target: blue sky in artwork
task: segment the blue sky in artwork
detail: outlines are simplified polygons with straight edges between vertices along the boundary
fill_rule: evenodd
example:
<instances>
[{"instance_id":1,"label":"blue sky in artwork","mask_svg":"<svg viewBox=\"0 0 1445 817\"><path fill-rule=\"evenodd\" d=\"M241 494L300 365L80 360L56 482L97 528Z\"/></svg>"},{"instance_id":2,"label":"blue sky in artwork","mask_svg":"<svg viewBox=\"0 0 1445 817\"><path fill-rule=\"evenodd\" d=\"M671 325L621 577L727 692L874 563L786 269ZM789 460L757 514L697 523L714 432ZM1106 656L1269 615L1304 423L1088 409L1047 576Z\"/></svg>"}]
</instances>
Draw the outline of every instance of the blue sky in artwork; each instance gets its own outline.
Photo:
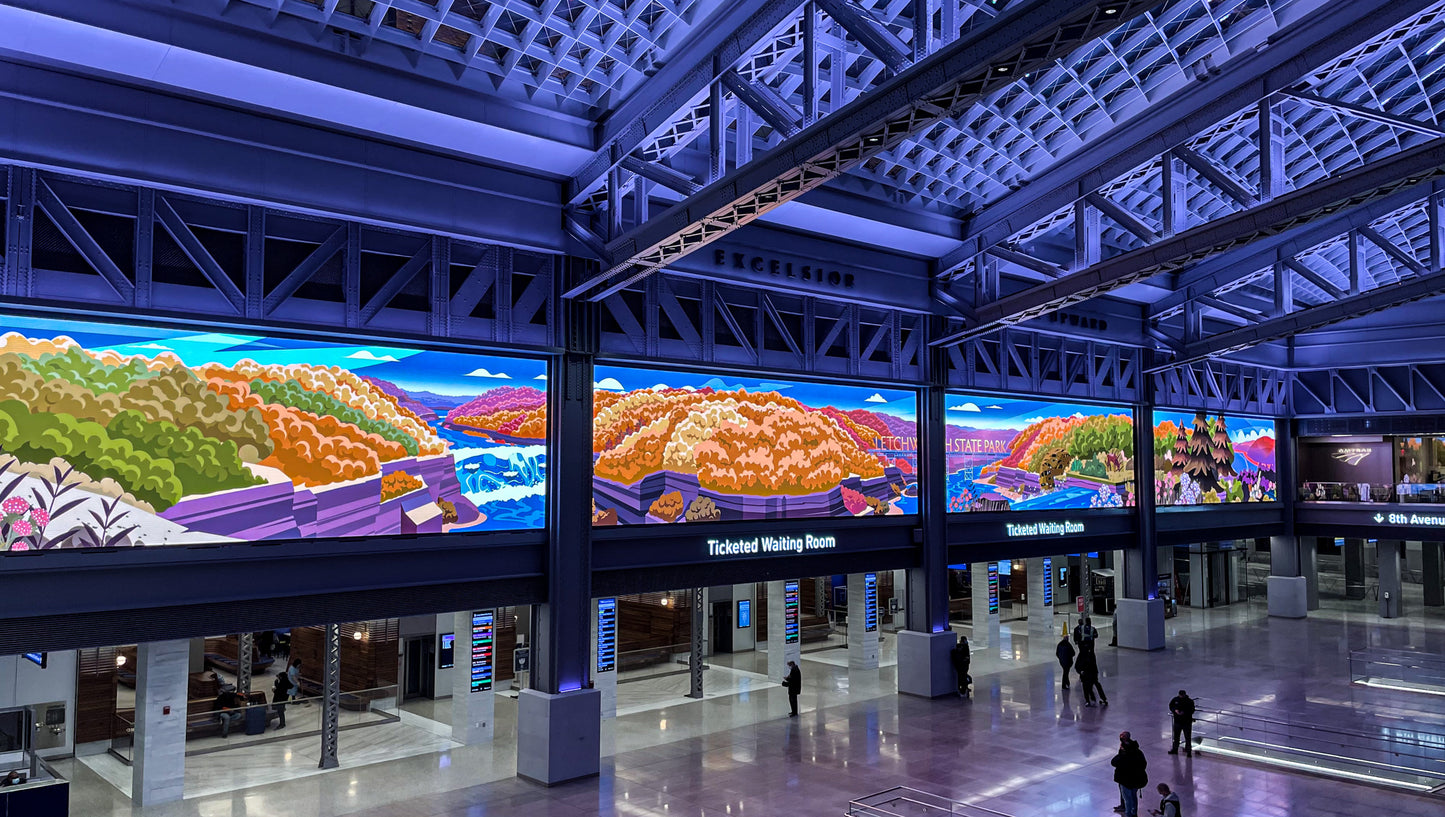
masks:
<instances>
[{"instance_id":1,"label":"blue sky in artwork","mask_svg":"<svg viewBox=\"0 0 1445 817\"><path fill-rule=\"evenodd\" d=\"M751 377L745 375L666 371L614 366L596 366L594 375L596 388L609 391L628 391L662 386L676 388L711 388L730 391L742 388L750 393L772 391L797 400L813 408L832 406L841 410L864 409L914 421L916 414L916 395L910 390L863 387Z\"/></svg>"},{"instance_id":2,"label":"blue sky in artwork","mask_svg":"<svg viewBox=\"0 0 1445 817\"><path fill-rule=\"evenodd\" d=\"M391 345L351 344L246 334L42 318L0 315L0 332L15 331L32 338L67 336L91 351L110 350L153 357L170 351L189 367L211 362L230 366L246 358L265 365L298 363L339 367L394 383L407 390L422 390L450 396L473 396L502 385L523 386L546 389L544 360L482 354L430 351Z\"/></svg>"},{"instance_id":3,"label":"blue sky in artwork","mask_svg":"<svg viewBox=\"0 0 1445 817\"><path fill-rule=\"evenodd\" d=\"M950 392L946 397L945 414L947 424L978 429L1005 429L1020 430L1028 425L1050 417L1089 416L1122 414L1131 415L1131 409L1126 406L1105 406L1009 398L988 395Z\"/></svg>"},{"instance_id":4,"label":"blue sky in artwork","mask_svg":"<svg viewBox=\"0 0 1445 817\"><path fill-rule=\"evenodd\" d=\"M1225 422L1231 441L1237 443L1250 441L1262 437L1274 438L1276 432L1274 419L1225 414ZM1191 428L1196 412L1163 411L1155 410L1153 416L1155 427L1167 420L1173 422L1176 426ZM1206 412L1211 419L1221 416L1216 412Z\"/></svg>"}]
</instances>

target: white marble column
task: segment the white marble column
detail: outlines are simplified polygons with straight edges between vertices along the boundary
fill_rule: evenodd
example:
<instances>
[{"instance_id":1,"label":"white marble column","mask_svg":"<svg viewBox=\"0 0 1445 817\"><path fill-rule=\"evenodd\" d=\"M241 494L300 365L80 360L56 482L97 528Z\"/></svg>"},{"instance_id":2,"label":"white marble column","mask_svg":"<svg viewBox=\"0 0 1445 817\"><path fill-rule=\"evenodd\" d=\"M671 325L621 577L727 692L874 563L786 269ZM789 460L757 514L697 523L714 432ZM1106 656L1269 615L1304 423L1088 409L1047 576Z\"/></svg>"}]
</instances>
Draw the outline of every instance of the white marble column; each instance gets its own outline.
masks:
<instances>
[{"instance_id":1,"label":"white marble column","mask_svg":"<svg viewBox=\"0 0 1445 817\"><path fill-rule=\"evenodd\" d=\"M988 582L988 568L990 563L971 563L969 569L972 612L973 623L972 628L971 645L976 648L983 647L997 647L1001 644L999 617L997 609L990 613Z\"/></svg>"},{"instance_id":2,"label":"white marble column","mask_svg":"<svg viewBox=\"0 0 1445 817\"><path fill-rule=\"evenodd\" d=\"M1045 569L1043 558L1026 559L1026 583L1028 628L1031 646L1052 649L1055 630L1052 604L1045 605L1045 588L1052 578Z\"/></svg>"},{"instance_id":3,"label":"white marble column","mask_svg":"<svg viewBox=\"0 0 1445 817\"><path fill-rule=\"evenodd\" d=\"M135 725L132 776L132 802L139 807L182 800L184 793L185 747L190 647L188 640L140 643L137 648Z\"/></svg>"},{"instance_id":4,"label":"white marble column","mask_svg":"<svg viewBox=\"0 0 1445 817\"><path fill-rule=\"evenodd\" d=\"M785 581L773 581L768 583L767 594L768 615L767 619L768 637L768 674L770 679L776 682L781 682L786 674L788 661L801 661L801 641L787 645L785 634Z\"/></svg>"},{"instance_id":5,"label":"white marble column","mask_svg":"<svg viewBox=\"0 0 1445 817\"><path fill-rule=\"evenodd\" d=\"M602 671L599 664L599 599L594 598L592 602L592 612L590 625L592 652L591 657L593 686L600 694L601 719L615 718L617 713L617 677L618 673L615 662L615 644L613 665L610 670Z\"/></svg>"},{"instance_id":6,"label":"white marble column","mask_svg":"<svg viewBox=\"0 0 1445 817\"><path fill-rule=\"evenodd\" d=\"M848 574L847 579L847 626L849 670L875 670L879 668L879 655L880 651L879 628L875 627L872 632L867 632L867 618L865 578L867 574ZM881 612L875 612L876 617L881 620Z\"/></svg>"},{"instance_id":7,"label":"white marble column","mask_svg":"<svg viewBox=\"0 0 1445 817\"><path fill-rule=\"evenodd\" d=\"M454 659L455 667L452 673L452 697L451 710L452 740L465 745L488 743L492 740L494 731L495 690L471 692L471 642L472 611L459 611L454 614L453 627L456 636L454 644ZM494 664L492 678L496 678L496 668ZM494 639L494 659L496 654Z\"/></svg>"}]
</instances>

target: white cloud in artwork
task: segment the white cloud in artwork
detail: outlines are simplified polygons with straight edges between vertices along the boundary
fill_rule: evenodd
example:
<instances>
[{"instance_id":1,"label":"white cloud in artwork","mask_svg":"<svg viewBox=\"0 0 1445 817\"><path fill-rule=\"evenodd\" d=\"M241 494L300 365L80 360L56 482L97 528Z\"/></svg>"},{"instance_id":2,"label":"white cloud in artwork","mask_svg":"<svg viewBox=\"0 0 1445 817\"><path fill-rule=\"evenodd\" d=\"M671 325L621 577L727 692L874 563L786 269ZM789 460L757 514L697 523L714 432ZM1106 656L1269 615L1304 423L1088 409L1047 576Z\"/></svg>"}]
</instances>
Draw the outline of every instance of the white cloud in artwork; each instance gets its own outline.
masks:
<instances>
[{"instance_id":1,"label":"white cloud in artwork","mask_svg":"<svg viewBox=\"0 0 1445 817\"><path fill-rule=\"evenodd\" d=\"M148 343L132 344L131 343L130 348L162 351L173 351L172 348L164 345L152 342L146 342Z\"/></svg>"},{"instance_id":2,"label":"white cloud in artwork","mask_svg":"<svg viewBox=\"0 0 1445 817\"><path fill-rule=\"evenodd\" d=\"M650 388L651 391L658 392L666 390L672 388L663 383L659 383Z\"/></svg>"},{"instance_id":3,"label":"white cloud in artwork","mask_svg":"<svg viewBox=\"0 0 1445 817\"><path fill-rule=\"evenodd\" d=\"M993 410L1002 410L1002 407L998 405L990 405L983 408Z\"/></svg>"},{"instance_id":4,"label":"white cloud in artwork","mask_svg":"<svg viewBox=\"0 0 1445 817\"><path fill-rule=\"evenodd\" d=\"M548 379L546 373L540 374L532 379L537 380L545 381Z\"/></svg>"},{"instance_id":5,"label":"white cloud in artwork","mask_svg":"<svg viewBox=\"0 0 1445 817\"><path fill-rule=\"evenodd\" d=\"M688 385L681 387L683 391L694 392L698 389L692 386Z\"/></svg>"},{"instance_id":6,"label":"white cloud in artwork","mask_svg":"<svg viewBox=\"0 0 1445 817\"><path fill-rule=\"evenodd\" d=\"M1241 443L1254 441L1262 437L1273 437L1272 432L1259 429L1255 429L1235 432L1230 435L1233 442Z\"/></svg>"},{"instance_id":7,"label":"white cloud in artwork","mask_svg":"<svg viewBox=\"0 0 1445 817\"><path fill-rule=\"evenodd\" d=\"M476 368L465 376L501 379L510 379L510 376L504 373L492 373L488 370L484 368Z\"/></svg>"},{"instance_id":8,"label":"white cloud in artwork","mask_svg":"<svg viewBox=\"0 0 1445 817\"><path fill-rule=\"evenodd\" d=\"M598 390L617 391L623 391L624 387L616 378L608 377L594 383L594 388Z\"/></svg>"},{"instance_id":9,"label":"white cloud in artwork","mask_svg":"<svg viewBox=\"0 0 1445 817\"><path fill-rule=\"evenodd\" d=\"M871 403L886 403L889 401L879 393L875 392L874 394L864 400L864 402Z\"/></svg>"},{"instance_id":10,"label":"white cloud in artwork","mask_svg":"<svg viewBox=\"0 0 1445 817\"><path fill-rule=\"evenodd\" d=\"M1027 418L1023 421L1026 425L1030 425L1044 421L1046 418L1039 416Z\"/></svg>"},{"instance_id":11,"label":"white cloud in artwork","mask_svg":"<svg viewBox=\"0 0 1445 817\"><path fill-rule=\"evenodd\" d=\"M369 350L363 349L352 353L346 356L347 359L361 360L377 362L399 362L396 357L389 355L384 355L378 356Z\"/></svg>"},{"instance_id":12,"label":"white cloud in artwork","mask_svg":"<svg viewBox=\"0 0 1445 817\"><path fill-rule=\"evenodd\" d=\"M948 410L953 411L980 412L981 410L974 402L966 402L960 405L951 406Z\"/></svg>"}]
</instances>

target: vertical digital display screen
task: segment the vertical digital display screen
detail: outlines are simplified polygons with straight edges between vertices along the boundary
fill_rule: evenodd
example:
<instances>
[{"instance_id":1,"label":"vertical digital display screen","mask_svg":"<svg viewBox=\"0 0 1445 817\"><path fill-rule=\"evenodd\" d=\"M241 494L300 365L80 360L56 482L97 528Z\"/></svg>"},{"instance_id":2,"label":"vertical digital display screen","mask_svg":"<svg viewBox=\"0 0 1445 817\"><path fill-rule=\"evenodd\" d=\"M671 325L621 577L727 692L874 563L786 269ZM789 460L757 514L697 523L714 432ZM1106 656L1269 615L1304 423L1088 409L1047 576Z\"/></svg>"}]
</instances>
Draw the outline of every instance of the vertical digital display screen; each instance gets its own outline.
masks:
<instances>
[{"instance_id":1,"label":"vertical digital display screen","mask_svg":"<svg viewBox=\"0 0 1445 817\"><path fill-rule=\"evenodd\" d=\"M738 628L749 628L751 625L751 600L739 600L737 604L737 624Z\"/></svg>"},{"instance_id":2,"label":"vertical digital display screen","mask_svg":"<svg viewBox=\"0 0 1445 817\"><path fill-rule=\"evenodd\" d=\"M1053 606L1053 601L1054 577L1052 569L1052 559L1046 556L1043 560L1043 571L1044 575L1043 588L1043 606Z\"/></svg>"},{"instance_id":3,"label":"vertical digital display screen","mask_svg":"<svg viewBox=\"0 0 1445 817\"><path fill-rule=\"evenodd\" d=\"M999 610L999 573L998 564L990 562L987 568L988 610L989 614L996 614Z\"/></svg>"},{"instance_id":4,"label":"vertical digital display screen","mask_svg":"<svg viewBox=\"0 0 1445 817\"><path fill-rule=\"evenodd\" d=\"M493 685L494 653L494 611L474 612L472 617L471 640L471 666L470 691L474 693L491 690Z\"/></svg>"},{"instance_id":5,"label":"vertical digital display screen","mask_svg":"<svg viewBox=\"0 0 1445 817\"><path fill-rule=\"evenodd\" d=\"M439 664L439 668L446 669L454 666L455 643L455 633L445 633L440 636Z\"/></svg>"},{"instance_id":6,"label":"vertical digital display screen","mask_svg":"<svg viewBox=\"0 0 1445 817\"><path fill-rule=\"evenodd\" d=\"M598 601L597 610L597 669L598 673L615 671L616 665L617 623L617 600L613 598L603 598Z\"/></svg>"},{"instance_id":7,"label":"vertical digital display screen","mask_svg":"<svg viewBox=\"0 0 1445 817\"><path fill-rule=\"evenodd\" d=\"M42 668L46 668L48 659L48 653L44 652L30 652L23 654L25 658Z\"/></svg>"},{"instance_id":8,"label":"vertical digital display screen","mask_svg":"<svg viewBox=\"0 0 1445 817\"><path fill-rule=\"evenodd\" d=\"M795 581L785 582L784 604L785 644L795 644L800 642L800 598L799 583Z\"/></svg>"},{"instance_id":9,"label":"vertical digital display screen","mask_svg":"<svg viewBox=\"0 0 1445 817\"><path fill-rule=\"evenodd\" d=\"M879 622L877 581L877 573L867 573L864 577L865 615L865 632L877 632Z\"/></svg>"}]
</instances>

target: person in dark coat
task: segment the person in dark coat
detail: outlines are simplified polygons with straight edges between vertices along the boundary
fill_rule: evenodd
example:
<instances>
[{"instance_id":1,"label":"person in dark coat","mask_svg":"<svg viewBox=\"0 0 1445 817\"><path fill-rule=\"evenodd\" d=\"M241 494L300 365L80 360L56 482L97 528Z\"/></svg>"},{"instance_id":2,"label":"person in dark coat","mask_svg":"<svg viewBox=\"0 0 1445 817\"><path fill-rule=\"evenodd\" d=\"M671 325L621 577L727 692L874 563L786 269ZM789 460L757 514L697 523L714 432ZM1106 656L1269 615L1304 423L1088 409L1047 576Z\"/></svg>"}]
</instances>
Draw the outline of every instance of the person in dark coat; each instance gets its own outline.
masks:
<instances>
[{"instance_id":1,"label":"person in dark coat","mask_svg":"<svg viewBox=\"0 0 1445 817\"><path fill-rule=\"evenodd\" d=\"M969 695L969 686L971 679L969 673L971 665L971 653L967 637L960 637L959 641L951 651L950 657L957 681L958 694L962 697Z\"/></svg>"},{"instance_id":2,"label":"person in dark coat","mask_svg":"<svg viewBox=\"0 0 1445 817\"><path fill-rule=\"evenodd\" d=\"M1181 733L1184 739L1184 749L1186 756L1192 756L1192 725L1196 708L1194 700L1188 696L1186 691L1181 689L1176 697L1169 702L1169 707L1172 723L1172 735L1173 741L1169 754L1173 755L1179 753Z\"/></svg>"},{"instance_id":3,"label":"person in dark coat","mask_svg":"<svg viewBox=\"0 0 1445 817\"><path fill-rule=\"evenodd\" d=\"M798 713L798 697L801 691L802 678L800 669L795 661L788 661L789 671L782 683L787 689L790 707L790 717L796 717Z\"/></svg>"},{"instance_id":4,"label":"person in dark coat","mask_svg":"<svg viewBox=\"0 0 1445 817\"><path fill-rule=\"evenodd\" d=\"M1062 635L1056 649L1056 655L1062 669L1062 689L1066 690L1070 688L1069 675L1074 662L1076 651L1066 635Z\"/></svg>"},{"instance_id":5,"label":"person in dark coat","mask_svg":"<svg viewBox=\"0 0 1445 817\"><path fill-rule=\"evenodd\" d=\"M1100 704L1104 706L1108 706L1108 699L1099 681L1099 670L1095 653L1093 649L1084 649L1079 652L1075 665L1084 691L1086 707L1094 707L1096 698L1095 693Z\"/></svg>"},{"instance_id":6,"label":"person in dark coat","mask_svg":"<svg viewBox=\"0 0 1445 817\"><path fill-rule=\"evenodd\" d=\"M1130 733L1126 731L1120 734L1120 749L1111 761L1114 770L1114 781L1118 784L1121 797L1121 807L1114 809L1121 812L1127 817L1138 817L1138 799L1140 792L1147 784L1147 762L1137 742L1132 740Z\"/></svg>"}]
</instances>

